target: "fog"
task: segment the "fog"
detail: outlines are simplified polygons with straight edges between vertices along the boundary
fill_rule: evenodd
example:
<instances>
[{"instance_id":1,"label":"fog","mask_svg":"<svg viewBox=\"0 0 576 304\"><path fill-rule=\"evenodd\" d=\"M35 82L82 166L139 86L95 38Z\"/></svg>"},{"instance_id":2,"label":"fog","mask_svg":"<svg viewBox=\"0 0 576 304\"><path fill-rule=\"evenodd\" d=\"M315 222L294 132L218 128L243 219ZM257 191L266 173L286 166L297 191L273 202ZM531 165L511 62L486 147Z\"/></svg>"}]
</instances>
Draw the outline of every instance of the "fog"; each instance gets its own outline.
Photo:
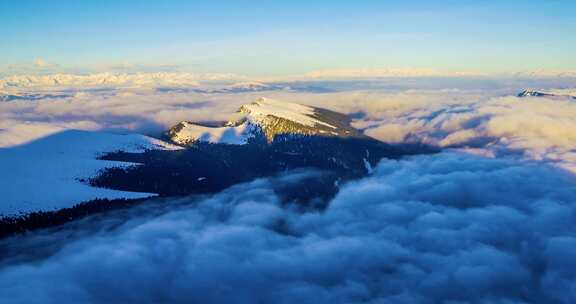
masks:
<instances>
[{"instance_id":1,"label":"fog","mask_svg":"<svg viewBox=\"0 0 576 304\"><path fill-rule=\"evenodd\" d=\"M28 263L3 265L0 271L0 292L7 303L53 303L65 301L73 303L224 303L286 302L319 303L369 302L374 303L434 303L441 300L466 301L473 299L478 303L573 303L576 299L574 292L576 275L573 259L576 246L576 233L570 228L576 219L574 176L542 164L493 159L459 153L450 152L432 156L419 156L398 161L383 160L371 176L345 185L324 212L300 213L289 207L283 207L272 190L275 179L264 179L233 187L221 193L186 204L174 201L174 211L157 214L140 211L119 227L102 230L63 244L59 252ZM3 246L26 243L26 236L3 242ZM282 177L284 182L305 177L301 172L294 176ZM39 237L37 250L50 241ZM55 242L61 242L61 236L54 234Z\"/></svg>"}]
</instances>

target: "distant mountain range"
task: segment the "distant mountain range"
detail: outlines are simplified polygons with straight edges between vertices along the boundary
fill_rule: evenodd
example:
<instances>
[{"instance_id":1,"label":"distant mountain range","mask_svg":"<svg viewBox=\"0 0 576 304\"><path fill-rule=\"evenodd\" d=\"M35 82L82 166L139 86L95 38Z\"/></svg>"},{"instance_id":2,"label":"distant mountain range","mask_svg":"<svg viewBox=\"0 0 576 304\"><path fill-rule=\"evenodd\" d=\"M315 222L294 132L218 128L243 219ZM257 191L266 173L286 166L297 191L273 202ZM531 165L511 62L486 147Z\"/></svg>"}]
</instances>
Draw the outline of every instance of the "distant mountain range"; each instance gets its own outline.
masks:
<instances>
[{"instance_id":1,"label":"distant mountain range","mask_svg":"<svg viewBox=\"0 0 576 304\"><path fill-rule=\"evenodd\" d=\"M230 74L202 74L180 73L163 73L136 73L132 74L116 73L101 73L81 75L73 74L28 75L20 75L7 77L0 80L0 89L15 88L54 87L54 86L65 87L117 86L143 86L147 87L154 86L197 86L200 80L223 80L238 79L238 77Z\"/></svg>"},{"instance_id":2,"label":"distant mountain range","mask_svg":"<svg viewBox=\"0 0 576 304\"><path fill-rule=\"evenodd\" d=\"M85 87L104 86L127 87L194 87L206 82L235 83L239 85L238 89L260 90L256 81L261 81L266 83L288 81L296 84L301 81L320 80L369 79L415 78L419 77L424 78L436 77L441 78L482 77L531 79L536 78L562 78L567 79L576 78L576 71L544 71L491 74L472 72L449 72L430 69L409 69L376 68L372 69L333 69L313 71L305 74L283 77L279 77L275 80L260 80L241 75L230 73L200 73L178 72L138 72L134 73L108 72L81 74L64 73L19 75L8 76L0 79L0 89L19 88L66 87Z\"/></svg>"}]
</instances>

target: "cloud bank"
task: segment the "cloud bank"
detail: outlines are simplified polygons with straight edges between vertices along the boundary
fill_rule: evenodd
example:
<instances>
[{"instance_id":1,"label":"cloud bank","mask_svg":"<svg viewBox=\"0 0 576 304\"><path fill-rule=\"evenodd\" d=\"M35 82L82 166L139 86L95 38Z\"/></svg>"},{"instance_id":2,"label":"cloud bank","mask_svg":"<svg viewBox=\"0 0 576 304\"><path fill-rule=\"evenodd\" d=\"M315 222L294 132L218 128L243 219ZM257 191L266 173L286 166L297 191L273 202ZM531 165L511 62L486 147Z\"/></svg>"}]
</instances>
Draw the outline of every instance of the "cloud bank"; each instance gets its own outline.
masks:
<instances>
[{"instance_id":1,"label":"cloud bank","mask_svg":"<svg viewBox=\"0 0 576 304\"><path fill-rule=\"evenodd\" d=\"M398 104L369 105L365 110L369 117L355 122L357 127L365 128L366 134L388 142L422 142L443 147L460 148L490 156L510 156L551 162L576 173L576 158L574 152L576 137L576 103L569 99L543 98L522 98L507 96L465 103L421 104L410 102Z\"/></svg>"},{"instance_id":2,"label":"cloud bank","mask_svg":"<svg viewBox=\"0 0 576 304\"><path fill-rule=\"evenodd\" d=\"M140 90L111 90L109 91L86 91L75 93L68 98L48 99L37 101L22 101L0 102L0 147L7 147L22 143L66 129L97 130L104 130L118 132L135 132L155 135L159 135L177 122L185 120L199 121L208 120L226 120L241 104L253 100L227 96L207 96L197 93L167 93L159 94L154 91Z\"/></svg>"},{"instance_id":3,"label":"cloud bank","mask_svg":"<svg viewBox=\"0 0 576 304\"><path fill-rule=\"evenodd\" d=\"M302 213L281 206L273 190L274 179L260 180L233 188L189 205L172 202L181 208L158 216L143 211L120 227L101 230L91 236L67 243L55 254L26 264L2 265L0 269L0 292L7 303L58 303L63 300L76 303L271 303L435 303L439 302L510 303L574 303L576 274L573 259L576 246L576 232L568 228L576 221L574 177L538 163L523 163L455 153L444 153L434 156L420 156L398 161L382 161L370 177L347 184L324 212ZM13 239L13 243L46 242L49 234L35 239Z\"/></svg>"},{"instance_id":4,"label":"cloud bank","mask_svg":"<svg viewBox=\"0 0 576 304\"><path fill-rule=\"evenodd\" d=\"M69 95L62 98L0 102L0 146L9 147L68 128L158 134L178 121L227 120L239 106L262 96L327 108L352 114L355 125L367 134L387 142L421 142L484 156L451 152L396 161L382 161L370 177L346 185L323 213L300 213L282 205L272 189L276 179L266 179L235 187L205 199L185 199L170 203L180 207L157 216L156 209L130 215L128 222L61 245L62 250L29 263L0 264L0 293L8 303L46 303L68 301L76 303L156 303L160 302L241 303L267 302L340 303L434 303L438 301L489 303L575 303L576 273L573 261L576 235L570 228L576 220L574 175L559 168L576 171L576 102L566 98L533 97L519 98L513 95L532 82L512 82L502 86L498 81L420 88L427 83L407 81L401 88L396 82L365 82L360 90L355 82L299 82L293 84L314 87L314 92L279 90L256 92L190 91L186 89L162 92L144 82L132 87L134 80L92 88L86 82L54 87ZM68 238L41 234L4 241L5 249L30 243L30 248L39 248L41 243L59 243ZM23 91L45 90L45 86L22 86ZM318 85L337 89L329 93L318 93Z\"/></svg>"},{"instance_id":5,"label":"cloud bank","mask_svg":"<svg viewBox=\"0 0 576 304\"><path fill-rule=\"evenodd\" d=\"M159 135L168 128L181 121L229 120L239 106L262 97L266 97L328 108L355 115L354 126L363 129L366 134L388 142L421 142L447 148L457 148L489 156L506 156L551 162L576 173L576 156L574 149L576 122L576 103L571 98L543 97L518 98L514 94L535 83L531 81L467 80L439 82L425 89L429 81L404 80L402 85L392 80L353 82L293 82L280 85L247 82L225 84L220 90L200 82L198 75L175 73L151 74L98 74L74 77L67 75L38 76L34 78L21 77L16 80L4 80L6 84L16 83L20 94L43 94L47 84L54 85L44 99L0 102L0 146L9 146L49 134L51 129L74 128L93 130L98 129ZM558 92L565 94L573 92L573 88L554 89L554 82L541 81L546 85L544 92ZM238 90L238 87L262 90L257 92ZM162 90L163 85L178 89ZM567 82L557 81L564 86Z\"/></svg>"}]
</instances>

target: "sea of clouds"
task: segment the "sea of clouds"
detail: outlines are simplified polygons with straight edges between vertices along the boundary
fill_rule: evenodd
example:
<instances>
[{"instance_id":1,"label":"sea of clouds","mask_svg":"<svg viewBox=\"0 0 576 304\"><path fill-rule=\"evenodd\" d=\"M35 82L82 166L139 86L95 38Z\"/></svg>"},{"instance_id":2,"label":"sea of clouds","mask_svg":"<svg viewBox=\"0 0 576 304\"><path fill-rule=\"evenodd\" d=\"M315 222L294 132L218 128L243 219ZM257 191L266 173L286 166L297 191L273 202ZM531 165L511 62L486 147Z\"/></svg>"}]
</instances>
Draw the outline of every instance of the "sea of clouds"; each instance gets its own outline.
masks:
<instances>
[{"instance_id":1,"label":"sea of clouds","mask_svg":"<svg viewBox=\"0 0 576 304\"><path fill-rule=\"evenodd\" d=\"M28 242L37 249L50 242L62 243L57 251L27 262L0 263L0 295L10 303L46 303L66 301L77 303L295 303L440 303L576 303L576 232L573 228L576 220L576 101L568 98L540 97L518 98L515 94L540 82L533 80L405 80L306 83L315 91L291 90L289 86L303 86L302 82L284 84L288 89L251 92L221 92L159 91L149 87L129 87L94 90L74 89L71 97L0 102L0 146L6 148L70 128L116 132L136 132L157 136L179 121L227 120L241 104L265 97L323 107L352 114L354 126L385 142L420 142L446 148L441 154L412 157L397 161L383 160L371 176L344 185L325 211L303 213L284 206L273 191L273 184L294 179L301 175L264 179L235 187L203 199L182 199L172 203L181 207L158 215L133 214L120 225L65 242L57 235L29 235L3 241L0 245L9 248ZM574 82L564 80L556 82L548 79L539 83L549 88L562 87Z\"/></svg>"},{"instance_id":2,"label":"sea of clouds","mask_svg":"<svg viewBox=\"0 0 576 304\"><path fill-rule=\"evenodd\" d=\"M240 105L265 97L323 107L355 115L354 126L363 130L368 135L387 142L420 142L446 148L457 148L491 157L505 156L546 161L576 172L576 155L574 143L576 139L576 100L568 97L517 97L516 93L539 83L544 88L566 87L575 82L570 80L498 79L453 78L445 79L391 79L323 82L303 81L284 83L257 91L237 92L178 90L159 90L162 86L172 83L197 89L204 84L181 82L198 78L187 74L152 74L151 76L115 77L108 76L105 81L89 76L76 80L71 76L60 76L63 85L47 85L43 82L39 88L29 86L29 82L10 89L22 92L58 92L68 94L68 97L0 102L0 147L8 147L67 129L102 130L121 132L135 132L158 136L180 121L218 121L230 119ZM94 78L104 82L99 86L84 87L78 84ZM234 82L223 83L219 88L236 88ZM140 79L125 86L127 80Z\"/></svg>"},{"instance_id":3,"label":"sea of clouds","mask_svg":"<svg viewBox=\"0 0 576 304\"><path fill-rule=\"evenodd\" d=\"M302 178L303 174L258 180L203 199L188 199L193 203L181 205L185 198L174 202L176 209L156 216L134 215L118 227L104 229L75 240L64 242L61 235L44 234L31 239L21 237L9 241L20 244L30 241L39 252L45 244L64 243L56 253L29 261L2 265L0 269L0 292L5 303L192 303L436 303L572 303L576 300L576 266L573 258L576 253L576 232L572 227L576 220L576 192L574 176L542 164L488 158L456 152L447 152L437 155L419 156L397 161L383 160L371 176L344 185L325 211L301 213L281 205L273 190L273 183Z\"/></svg>"}]
</instances>

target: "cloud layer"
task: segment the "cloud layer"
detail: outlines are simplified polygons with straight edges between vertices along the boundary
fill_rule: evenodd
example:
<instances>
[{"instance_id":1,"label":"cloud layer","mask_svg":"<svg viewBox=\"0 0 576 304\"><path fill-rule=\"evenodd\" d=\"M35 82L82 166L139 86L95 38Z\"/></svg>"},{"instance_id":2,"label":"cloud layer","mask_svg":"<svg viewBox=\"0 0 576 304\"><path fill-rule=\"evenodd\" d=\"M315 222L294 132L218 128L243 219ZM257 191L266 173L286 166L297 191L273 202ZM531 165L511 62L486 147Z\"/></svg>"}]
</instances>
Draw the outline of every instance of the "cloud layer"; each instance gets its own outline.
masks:
<instances>
[{"instance_id":1,"label":"cloud layer","mask_svg":"<svg viewBox=\"0 0 576 304\"><path fill-rule=\"evenodd\" d=\"M173 125L184 120L198 121L209 120L226 120L241 104L253 100L236 97L224 96L219 98L196 93L165 93L159 94L154 91L140 90L110 90L112 91L78 92L68 98L50 99L45 99L38 101L16 101L0 103L0 147L5 147L21 143L65 129L102 130L144 133L148 134L159 135Z\"/></svg>"},{"instance_id":2,"label":"cloud layer","mask_svg":"<svg viewBox=\"0 0 576 304\"><path fill-rule=\"evenodd\" d=\"M529 159L541 160L554 163L566 169L576 172L576 158L574 152L576 137L576 103L571 99L543 98L521 98L509 96L510 97L499 97L467 103L419 104L409 103L377 110L376 115L356 122L356 126L366 128L365 133L381 140L391 142L418 141L444 147L462 148L470 151L492 156L511 156ZM373 113L368 108L367 113Z\"/></svg>"},{"instance_id":3,"label":"cloud layer","mask_svg":"<svg viewBox=\"0 0 576 304\"><path fill-rule=\"evenodd\" d=\"M112 215L103 223L80 225L80 229L101 231L72 241L58 233L25 236L0 243L10 249L25 245L40 251L43 243L60 244L62 250L29 263L0 264L0 295L12 303L45 303L67 301L78 303L156 303L160 302L241 303L267 302L340 303L433 303L440 301L487 303L575 303L576 273L573 260L576 234L571 228L576 221L574 175L556 167L576 171L576 102L561 98L518 98L513 95L528 83L458 82L460 86L442 83L427 88L428 83L383 82L293 83L314 88L314 92L283 90L260 92L221 92L203 93L185 90L160 92L151 87L65 88L69 97L0 103L0 146L7 147L65 129L115 130L158 134L179 121L227 120L239 106L262 96L327 108L352 114L355 125L369 135L388 142L420 142L482 155L478 156L453 151L430 156L420 156L398 161L382 161L370 177L345 185L326 211L319 213L300 213L282 204L272 189L278 179L271 178L235 187L211 197L164 202L161 206L179 206L158 216L157 205L135 211L127 218L115 219ZM337 89L330 93L318 93L318 86ZM280 183L297 177L284 177Z\"/></svg>"},{"instance_id":4,"label":"cloud layer","mask_svg":"<svg viewBox=\"0 0 576 304\"><path fill-rule=\"evenodd\" d=\"M567 97L539 97L517 98L514 94L535 83L529 81L452 79L434 82L425 80L385 81L296 82L268 86L261 84L265 91L257 92L244 92L220 90L188 90L214 87L196 83L197 75L159 73L126 75L99 74L77 77L66 75L38 76L34 78L18 78L22 83L19 92L41 94L45 92L37 87L38 83L58 83L56 87L49 90L48 98L33 101L21 100L0 103L0 146L8 146L48 134L54 129L71 128L134 131L154 135L158 135L179 121L229 120L240 105L253 101L262 96L328 108L355 115L354 126L365 130L366 134L388 142L422 142L443 147L457 148L489 156L511 156L516 158L535 159L555 163L570 171L576 171L576 155L574 151L576 124L576 101ZM157 91L156 86L170 84L181 86L180 90ZM572 92L568 89L552 90L554 82L541 81L549 92ZM97 88L85 85L99 83L106 86ZM566 85L562 80L557 84Z\"/></svg>"},{"instance_id":5,"label":"cloud layer","mask_svg":"<svg viewBox=\"0 0 576 304\"><path fill-rule=\"evenodd\" d=\"M325 212L303 214L281 206L272 189L275 179L261 180L232 188L224 192L191 204L174 201L178 209L155 217L142 212L120 227L101 230L94 235L68 243L55 254L27 264L5 265L0 269L0 292L7 303L55 303L64 300L76 303L256 303L327 303L436 303L442 301L486 303L574 303L576 274L573 259L576 246L576 233L570 228L576 220L574 177L540 164L492 159L456 153L445 153L434 156L420 156L400 161L382 161L372 176L345 185ZM20 245L30 240L24 238L11 240ZM46 243L48 235L30 241ZM55 234L55 242L63 239Z\"/></svg>"}]
</instances>

